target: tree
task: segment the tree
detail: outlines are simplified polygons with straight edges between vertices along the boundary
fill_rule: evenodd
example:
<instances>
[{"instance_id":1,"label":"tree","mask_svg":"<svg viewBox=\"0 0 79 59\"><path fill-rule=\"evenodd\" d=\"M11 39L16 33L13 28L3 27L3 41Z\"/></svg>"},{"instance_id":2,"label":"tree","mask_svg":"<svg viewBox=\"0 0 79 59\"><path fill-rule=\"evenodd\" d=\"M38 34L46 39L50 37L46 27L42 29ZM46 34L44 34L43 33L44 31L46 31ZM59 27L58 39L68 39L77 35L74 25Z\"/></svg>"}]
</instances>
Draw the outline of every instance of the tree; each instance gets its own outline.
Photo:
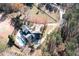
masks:
<instances>
[{"instance_id":1,"label":"tree","mask_svg":"<svg viewBox=\"0 0 79 59\"><path fill-rule=\"evenodd\" d=\"M65 25L61 28L62 29L57 32L56 31L52 33L48 36L47 35L47 39L45 45L43 49L43 52L47 53L47 55L65 55L69 56L76 55L77 52L76 51L77 48L79 48L79 9L77 9L75 8L76 4L74 4L72 8L67 10L63 17L64 17L64 18L66 21L67 22L63 24ZM64 48L63 49L65 50L58 50L62 48L61 46L61 44ZM62 45L63 44L65 45Z\"/></svg>"},{"instance_id":2,"label":"tree","mask_svg":"<svg viewBox=\"0 0 79 59\"><path fill-rule=\"evenodd\" d=\"M48 3L48 5L47 3L45 7L47 11L48 9L50 13L51 12L52 12L54 8L56 9L57 8L53 7Z\"/></svg>"},{"instance_id":3,"label":"tree","mask_svg":"<svg viewBox=\"0 0 79 59\"><path fill-rule=\"evenodd\" d=\"M27 6L30 7L31 10L33 6L33 3L23 3Z\"/></svg>"},{"instance_id":4,"label":"tree","mask_svg":"<svg viewBox=\"0 0 79 59\"><path fill-rule=\"evenodd\" d=\"M49 35L47 35L46 43L45 44L43 48L43 55L53 55L51 56L56 55L58 55L57 49L56 51L58 44L59 46L61 42L62 44L62 39L60 33L62 32L55 32L57 31L53 32Z\"/></svg>"},{"instance_id":5,"label":"tree","mask_svg":"<svg viewBox=\"0 0 79 59\"><path fill-rule=\"evenodd\" d=\"M79 9L77 9L75 8L76 4L74 4L72 8L67 10L65 14L64 15L64 19L66 20L66 24L61 28L61 33L64 33L62 34L63 36L62 37L64 42L66 45L66 55L76 55L77 52L74 51L76 50L78 46L77 47L78 42L79 30Z\"/></svg>"},{"instance_id":6,"label":"tree","mask_svg":"<svg viewBox=\"0 0 79 59\"><path fill-rule=\"evenodd\" d=\"M18 16L17 17L12 19L11 24L12 25L14 26L15 30L17 30L21 29L21 27L24 23L23 19L20 19L20 16L22 15Z\"/></svg>"}]
</instances>

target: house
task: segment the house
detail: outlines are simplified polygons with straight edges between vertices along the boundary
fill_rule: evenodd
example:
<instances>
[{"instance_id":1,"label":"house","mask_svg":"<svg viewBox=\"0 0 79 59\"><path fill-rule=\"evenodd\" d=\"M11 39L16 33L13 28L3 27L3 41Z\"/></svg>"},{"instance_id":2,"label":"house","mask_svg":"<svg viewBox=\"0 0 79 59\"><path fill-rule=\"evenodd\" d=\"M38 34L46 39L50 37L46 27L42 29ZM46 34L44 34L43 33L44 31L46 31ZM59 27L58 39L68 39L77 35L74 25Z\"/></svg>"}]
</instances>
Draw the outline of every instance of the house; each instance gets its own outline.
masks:
<instances>
[{"instance_id":1,"label":"house","mask_svg":"<svg viewBox=\"0 0 79 59\"><path fill-rule=\"evenodd\" d=\"M38 41L41 40L41 31L40 30L42 25L40 26L37 25L34 32L33 30L32 32L32 28L31 30L27 25L23 25L21 29L22 30L19 30L16 36L16 42L22 47L26 46L28 44L26 43L33 44L38 44ZM37 31L37 29L38 29L38 30Z\"/></svg>"}]
</instances>

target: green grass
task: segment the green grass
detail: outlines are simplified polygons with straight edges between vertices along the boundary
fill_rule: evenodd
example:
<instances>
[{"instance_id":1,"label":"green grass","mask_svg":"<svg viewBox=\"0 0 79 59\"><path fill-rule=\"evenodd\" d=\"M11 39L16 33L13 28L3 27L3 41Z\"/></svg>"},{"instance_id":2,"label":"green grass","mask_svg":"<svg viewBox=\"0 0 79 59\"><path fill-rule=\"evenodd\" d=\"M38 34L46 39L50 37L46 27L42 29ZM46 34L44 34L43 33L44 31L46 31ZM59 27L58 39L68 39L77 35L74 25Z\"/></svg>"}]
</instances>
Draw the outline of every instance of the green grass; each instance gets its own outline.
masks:
<instances>
[{"instance_id":1,"label":"green grass","mask_svg":"<svg viewBox=\"0 0 79 59\"><path fill-rule=\"evenodd\" d=\"M0 52L4 52L2 51L6 50L7 46L4 44L0 43Z\"/></svg>"}]
</instances>

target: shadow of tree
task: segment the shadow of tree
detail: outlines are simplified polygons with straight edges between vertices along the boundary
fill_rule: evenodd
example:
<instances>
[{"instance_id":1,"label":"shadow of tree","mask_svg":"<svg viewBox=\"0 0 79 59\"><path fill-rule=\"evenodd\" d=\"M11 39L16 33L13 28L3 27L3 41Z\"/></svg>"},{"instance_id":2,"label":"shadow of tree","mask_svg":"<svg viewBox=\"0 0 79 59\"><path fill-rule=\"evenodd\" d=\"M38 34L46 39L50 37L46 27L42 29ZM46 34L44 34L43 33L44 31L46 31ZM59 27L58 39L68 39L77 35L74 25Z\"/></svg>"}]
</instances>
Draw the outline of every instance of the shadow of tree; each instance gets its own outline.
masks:
<instances>
[{"instance_id":1,"label":"shadow of tree","mask_svg":"<svg viewBox=\"0 0 79 59\"><path fill-rule=\"evenodd\" d=\"M7 47L12 47L14 44L14 40L12 35L10 35L8 36L9 40L7 44L9 46Z\"/></svg>"},{"instance_id":2,"label":"shadow of tree","mask_svg":"<svg viewBox=\"0 0 79 59\"><path fill-rule=\"evenodd\" d=\"M12 18L10 25L12 25L14 27L14 31L11 33L13 34L8 36L9 40L7 44L9 46L7 47L12 47L13 45L19 49L21 48L16 44L15 44L14 40L14 36L12 35L15 35L18 30L22 28L21 27L24 23L23 24L23 20L19 19L21 15L17 16L16 18Z\"/></svg>"},{"instance_id":3,"label":"shadow of tree","mask_svg":"<svg viewBox=\"0 0 79 59\"><path fill-rule=\"evenodd\" d=\"M18 48L19 50L20 48L20 47L16 45L14 39L12 35L10 35L8 36L9 40L7 44L9 48L10 47L13 47L14 46Z\"/></svg>"},{"instance_id":4,"label":"shadow of tree","mask_svg":"<svg viewBox=\"0 0 79 59\"><path fill-rule=\"evenodd\" d=\"M17 16L16 18L12 18L11 23L11 24L14 28L14 29L18 31L21 27L23 24L23 20L19 19L21 15Z\"/></svg>"}]
</instances>

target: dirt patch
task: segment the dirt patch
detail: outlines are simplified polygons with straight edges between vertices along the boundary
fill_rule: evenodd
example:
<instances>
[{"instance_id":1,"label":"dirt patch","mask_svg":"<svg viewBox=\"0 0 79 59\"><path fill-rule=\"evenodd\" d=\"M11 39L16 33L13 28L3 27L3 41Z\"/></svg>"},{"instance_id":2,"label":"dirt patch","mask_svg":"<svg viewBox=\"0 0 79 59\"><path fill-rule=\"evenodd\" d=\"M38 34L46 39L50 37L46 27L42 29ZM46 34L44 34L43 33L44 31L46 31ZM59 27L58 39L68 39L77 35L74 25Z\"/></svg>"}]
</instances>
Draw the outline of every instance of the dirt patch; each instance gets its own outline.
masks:
<instances>
[{"instance_id":1,"label":"dirt patch","mask_svg":"<svg viewBox=\"0 0 79 59\"><path fill-rule=\"evenodd\" d=\"M9 35L13 32L14 28L10 25L10 20L12 19L5 19L4 21L0 23L0 42L2 42L6 43L8 39L8 35Z\"/></svg>"}]
</instances>

